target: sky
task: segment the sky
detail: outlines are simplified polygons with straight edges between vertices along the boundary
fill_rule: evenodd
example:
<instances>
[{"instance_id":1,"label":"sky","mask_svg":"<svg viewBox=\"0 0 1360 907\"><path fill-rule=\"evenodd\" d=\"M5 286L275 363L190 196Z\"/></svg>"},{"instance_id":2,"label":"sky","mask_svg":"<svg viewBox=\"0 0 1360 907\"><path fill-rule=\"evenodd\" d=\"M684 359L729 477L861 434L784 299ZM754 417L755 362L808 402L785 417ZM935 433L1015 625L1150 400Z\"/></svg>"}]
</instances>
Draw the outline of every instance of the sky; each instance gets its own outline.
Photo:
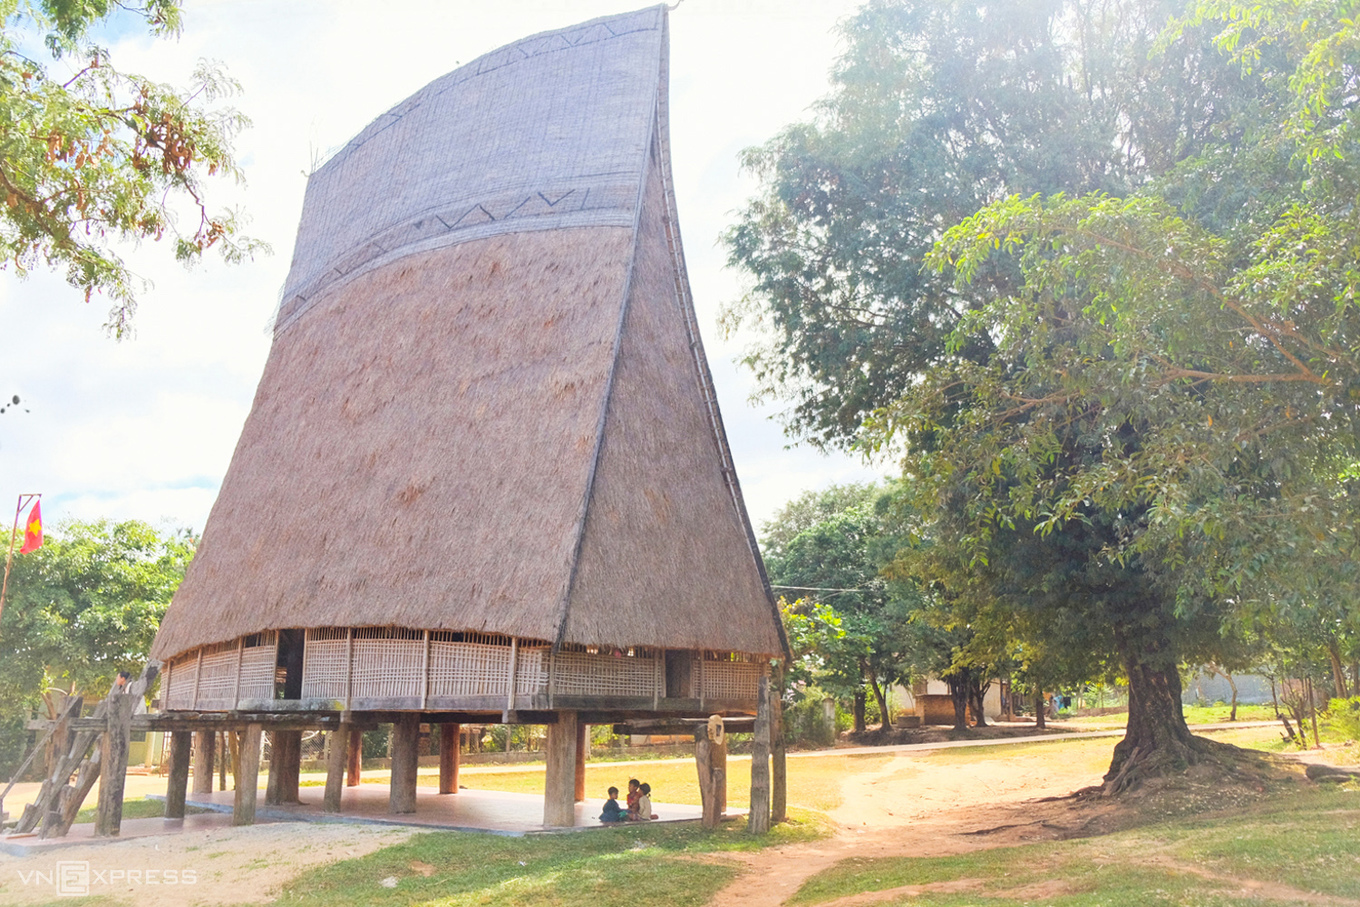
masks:
<instances>
[{"instance_id":1,"label":"sky","mask_svg":"<svg viewBox=\"0 0 1360 907\"><path fill-rule=\"evenodd\" d=\"M96 296L89 304L57 275L35 272L22 281L10 270L0 271L0 395L20 394L22 404L0 415L0 518L11 519L18 494L41 492L46 525L69 519L134 519L201 532L233 452L270 347L269 322L290 263L308 173L377 116L442 74L520 37L638 8L642 0L386 0L186 0L183 35L167 42L127 28L113 28L105 39L116 67L183 86L200 58L220 61L243 90L230 102L253 121L236 143L244 185L212 181L210 201L240 207L250 220L246 232L271 244L274 253L234 267L210 260L188 271L175 263L168 243L124 250L132 268L151 284L140 294L133 338L118 343L103 332L108 303ZM718 312L742 293L742 276L728 268L717 238L756 189L754 179L739 170L738 153L804 118L825 92L839 45L834 26L857 6L849 0L684 0L671 14L670 126L678 215L699 322L747 506L757 530L789 499L832 483L873 479L888 467L791 444L776 418L778 407L752 406L753 378L734 362L752 337L723 338Z\"/></svg>"}]
</instances>

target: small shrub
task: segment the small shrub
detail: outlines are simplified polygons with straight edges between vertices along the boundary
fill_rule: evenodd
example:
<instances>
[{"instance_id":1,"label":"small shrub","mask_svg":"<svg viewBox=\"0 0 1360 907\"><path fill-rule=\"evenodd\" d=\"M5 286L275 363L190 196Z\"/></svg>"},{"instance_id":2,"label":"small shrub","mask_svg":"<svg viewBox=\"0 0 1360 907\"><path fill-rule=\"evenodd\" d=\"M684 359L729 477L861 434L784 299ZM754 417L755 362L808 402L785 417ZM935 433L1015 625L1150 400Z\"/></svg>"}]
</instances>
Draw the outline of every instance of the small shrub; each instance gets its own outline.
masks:
<instances>
[{"instance_id":1,"label":"small shrub","mask_svg":"<svg viewBox=\"0 0 1360 907\"><path fill-rule=\"evenodd\" d=\"M1360 696L1347 699L1334 698L1330 701L1327 712L1327 716L1333 730L1350 740L1360 742Z\"/></svg>"}]
</instances>

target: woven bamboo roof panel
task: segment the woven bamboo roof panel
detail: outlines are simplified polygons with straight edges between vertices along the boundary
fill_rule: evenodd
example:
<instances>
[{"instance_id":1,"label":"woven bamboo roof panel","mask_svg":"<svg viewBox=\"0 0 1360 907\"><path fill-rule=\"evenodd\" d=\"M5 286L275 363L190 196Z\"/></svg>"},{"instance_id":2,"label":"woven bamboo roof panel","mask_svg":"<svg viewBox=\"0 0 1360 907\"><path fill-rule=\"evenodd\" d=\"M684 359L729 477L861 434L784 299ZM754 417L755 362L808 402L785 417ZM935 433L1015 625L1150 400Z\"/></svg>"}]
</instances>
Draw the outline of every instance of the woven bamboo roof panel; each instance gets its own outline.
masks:
<instances>
[{"instance_id":1,"label":"woven bamboo roof panel","mask_svg":"<svg viewBox=\"0 0 1360 907\"><path fill-rule=\"evenodd\" d=\"M159 630L152 656L162 659L252 633L284 628L381 627L483 632L569 644L779 653L785 645L730 460L689 298L670 179L665 110L665 9L660 7L527 39L450 73L380 118L311 178L292 269L262 381L194 560ZM488 201L517 193L539 213L512 216ZM496 216L473 223L439 215L475 203ZM546 190L581 191L581 205Z\"/></svg>"}]
</instances>

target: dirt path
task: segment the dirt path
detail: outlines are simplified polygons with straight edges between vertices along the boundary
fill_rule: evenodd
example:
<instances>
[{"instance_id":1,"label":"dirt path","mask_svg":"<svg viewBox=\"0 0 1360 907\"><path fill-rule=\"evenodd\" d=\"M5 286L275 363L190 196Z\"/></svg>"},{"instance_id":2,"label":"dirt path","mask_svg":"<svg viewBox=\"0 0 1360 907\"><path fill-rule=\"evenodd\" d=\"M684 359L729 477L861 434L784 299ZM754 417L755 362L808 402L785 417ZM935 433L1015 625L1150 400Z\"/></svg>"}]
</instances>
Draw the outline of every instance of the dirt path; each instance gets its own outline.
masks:
<instances>
[{"instance_id":1,"label":"dirt path","mask_svg":"<svg viewBox=\"0 0 1360 907\"><path fill-rule=\"evenodd\" d=\"M1062 796L1099 781L1109 761L1106 747L1056 745L1013 755L1004 750L963 760L932 757L925 753L899 753L878 771L848 777L843 783L843 805L831 815L841 828L832 839L734 856L745 867L742 875L714 899L714 903L742 907L776 907L794 894L806 879L844 859L902 856L944 856L992 847L1060 838L1072 825L1091 819L1089 809L1078 820L1069 802L1038 802L1041 798Z\"/></svg>"}]
</instances>

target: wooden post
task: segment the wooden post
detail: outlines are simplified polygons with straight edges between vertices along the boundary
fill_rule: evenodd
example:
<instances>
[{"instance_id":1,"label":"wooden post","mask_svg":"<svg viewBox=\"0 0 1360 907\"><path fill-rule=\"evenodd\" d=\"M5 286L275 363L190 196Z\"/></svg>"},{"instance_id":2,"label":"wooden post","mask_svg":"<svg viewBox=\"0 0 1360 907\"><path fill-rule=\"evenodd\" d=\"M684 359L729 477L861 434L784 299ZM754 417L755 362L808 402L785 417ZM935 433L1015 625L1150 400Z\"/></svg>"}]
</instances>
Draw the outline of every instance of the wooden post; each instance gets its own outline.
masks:
<instances>
[{"instance_id":1,"label":"wooden post","mask_svg":"<svg viewBox=\"0 0 1360 907\"><path fill-rule=\"evenodd\" d=\"M289 730L276 730L269 732L271 744L271 756L269 766L269 776L266 791L266 804L299 803L298 791L301 750L301 731Z\"/></svg>"},{"instance_id":2,"label":"wooden post","mask_svg":"<svg viewBox=\"0 0 1360 907\"><path fill-rule=\"evenodd\" d=\"M187 786L190 769L190 752L192 741L191 731L171 731L170 771L169 771L165 804L165 818L184 818L186 811L185 807Z\"/></svg>"},{"instance_id":3,"label":"wooden post","mask_svg":"<svg viewBox=\"0 0 1360 907\"><path fill-rule=\"evenodd\" d=\"M236 826L253 825L255 820L260 759L261 733L262 729L260 724L248 724L240 739L239 746L239 762L240 768L236 781L233 816L232 824Z\"/></svg>"},{"instance_id":4,"label":"wooden post","mask_svg":"<svg viewBox=\"0 0 1360 907\"><path fill-rule=\"evenodd\" d=\"M586 791L585 778L586 758L588 751L589 725L578 722L576 734L575 769L574 784L574 802L579 803L584 801Z\"/></svg>"},{"instance_id":5,"label":"wooden post","mask_svg":"<svg viewBox=\"0 0 1360 907\"><path fill-rule=\"evenodd\" d=\"M783 665L776 668L773 676L776 682L775 687L771 694L771 726L772 748L771 789L771 824L787 822L787 795L786 750L782 710L782 697L784 689L784 676Z\"/></svg>"},{"instance_id":6,"label":"wooden post","mask_svg":"<svg viewBox=\"0 0 1360 907\"><path fill-rule=\"evenodd\" d=\"M757 709L753 740L750 793L750 810L748 818L748 830L753 834L767 834L770 827L770 782L769 763L770 741L770 697L768 676L763 675L759 678Z\"/></svg>"},{"instance_id":7,"label":"wooden post","mask_svg":"<svg viewBox=\"0 0 1360 907\"><path fill-rule=\"evenodd\" d=\"M220 735L220 739L217 748L220 754L218 761L219 782L218 791L224 791L227 789L228 757L229 750L228 737L228 732L223 731Z\"/></svg>"},{"instance_id":8,"label":"wooden post","mask_svg":"<svg viewBox=\"0 0 1360 907\"><path fill-rule=\"evenodd\" d=\"M266 733L269 745L268 775L266 784L265 803L270 806L280 802L281 766L286 745L281 738L285 736L286 732L275 730L271 730Z\"/></svg>"},{"instance_id":9,"label":"wooden post","mask_svg":"<svg viewBox=\"0 0 1360 907\"><path fill-rule=\"evenodd\" d=\"M102 837L117 836L120 831L132 712L141 698L141 694L131 695L121 686L109 694L105 714L107 725L101 750L100 791L95 824L95 835Z\"/></svg>"},{"instance_id":10,"label":"wooden post","mask_svg":"<svg viewBox=\"0 0 1360 907\"><path fill-rule=\"evenodd\" d=\"M208 794L212 793L216 743L217 735L215 731L204 730L194 733L195 745L193 759L193 793L198 794Z\"/></svg>"},{"instance_id":11,"label":"wooden post","mask_svg":"<svg viewBox=\"0 0 1360 907\"><path fill-rule=\"evenodd\" d=\"M702 825L707 828L719 828L726 805L726 737L723 719L718 715L712 715L707 722L696 731L696 762L702 807Z\"/></svg>"},{"instance_id":12,"label":"wooden post","mask_svg":"<svg viewBox=\"0 0 1360 907\"><path fill-rule=\"evenodd\" d=\"M232 785L234 790L241 787L241 748L244 732L232 730L226 732L231 760Z\"/></svg>"},{"instance_id":13,"label":"wooden post","mask_svg":"<svg viewBox=\"0 0 1360 907\"><path fill-rule=\"evenodd\" d=\"M420 713L403 713L393 724L391 746L391 768L389 813L394 814L407 814L416 812L416 801Z\"/></svg>"},{"instance_id":14,"label":"wooden post","mask_svg":"<svg viewBox=\"0 0 1360 907\"><path fill-rule=\"evenodd\" d=\"M712 763L712 780L716 813L719 820L725 814L727 803L727 788L726 784L728 745L724 728L714 740L711 759Z\"/></svg>"},{"instance_id":15,"label":"wooden post","mask_svg":"<svg viewBox=\"0 0 1360 907\"><path fill-rule=\"evenodd\" d=\"M579 718L578 713L573 711L557 712L557 722L547 726L544 816L544 825L552 827L572 827L575 823L575 776Z\"/></svg>"},{"instance_id":16,"label":"wooden post","mask_svg":"<svg viewBox=\"0 0 1360 907\"><path fill-rule=\"evenodd\" d=\"M346 786L351 787L359 786L361 782L363 730L355 728L349 731L348 764Z\"/></svg>"},{"instance_id":17,"label":"wooden post","mask_svg":"<svg viewBox=\"0 0 1360 907\"><path fill-rule=\"evenodd\" d=\"M456 723L446 723L441 725L439 754L440 758L439 794L456 794L459 788L460 751L461 725Z\"/></svg>"},{"instance_id":18,"label":"wooden post","mask_svg":"<svg viewBox=\"0 0 1360 907\"><path fill-rule=\"evenodd\" d=\"M336 731L327 731L326 767L327 771L323 801L323 812L338 814L341 810L341 801L345 769L347 761L347 746L350 740L350 728L343 724Z\"/></svg>"}]
</instances>

